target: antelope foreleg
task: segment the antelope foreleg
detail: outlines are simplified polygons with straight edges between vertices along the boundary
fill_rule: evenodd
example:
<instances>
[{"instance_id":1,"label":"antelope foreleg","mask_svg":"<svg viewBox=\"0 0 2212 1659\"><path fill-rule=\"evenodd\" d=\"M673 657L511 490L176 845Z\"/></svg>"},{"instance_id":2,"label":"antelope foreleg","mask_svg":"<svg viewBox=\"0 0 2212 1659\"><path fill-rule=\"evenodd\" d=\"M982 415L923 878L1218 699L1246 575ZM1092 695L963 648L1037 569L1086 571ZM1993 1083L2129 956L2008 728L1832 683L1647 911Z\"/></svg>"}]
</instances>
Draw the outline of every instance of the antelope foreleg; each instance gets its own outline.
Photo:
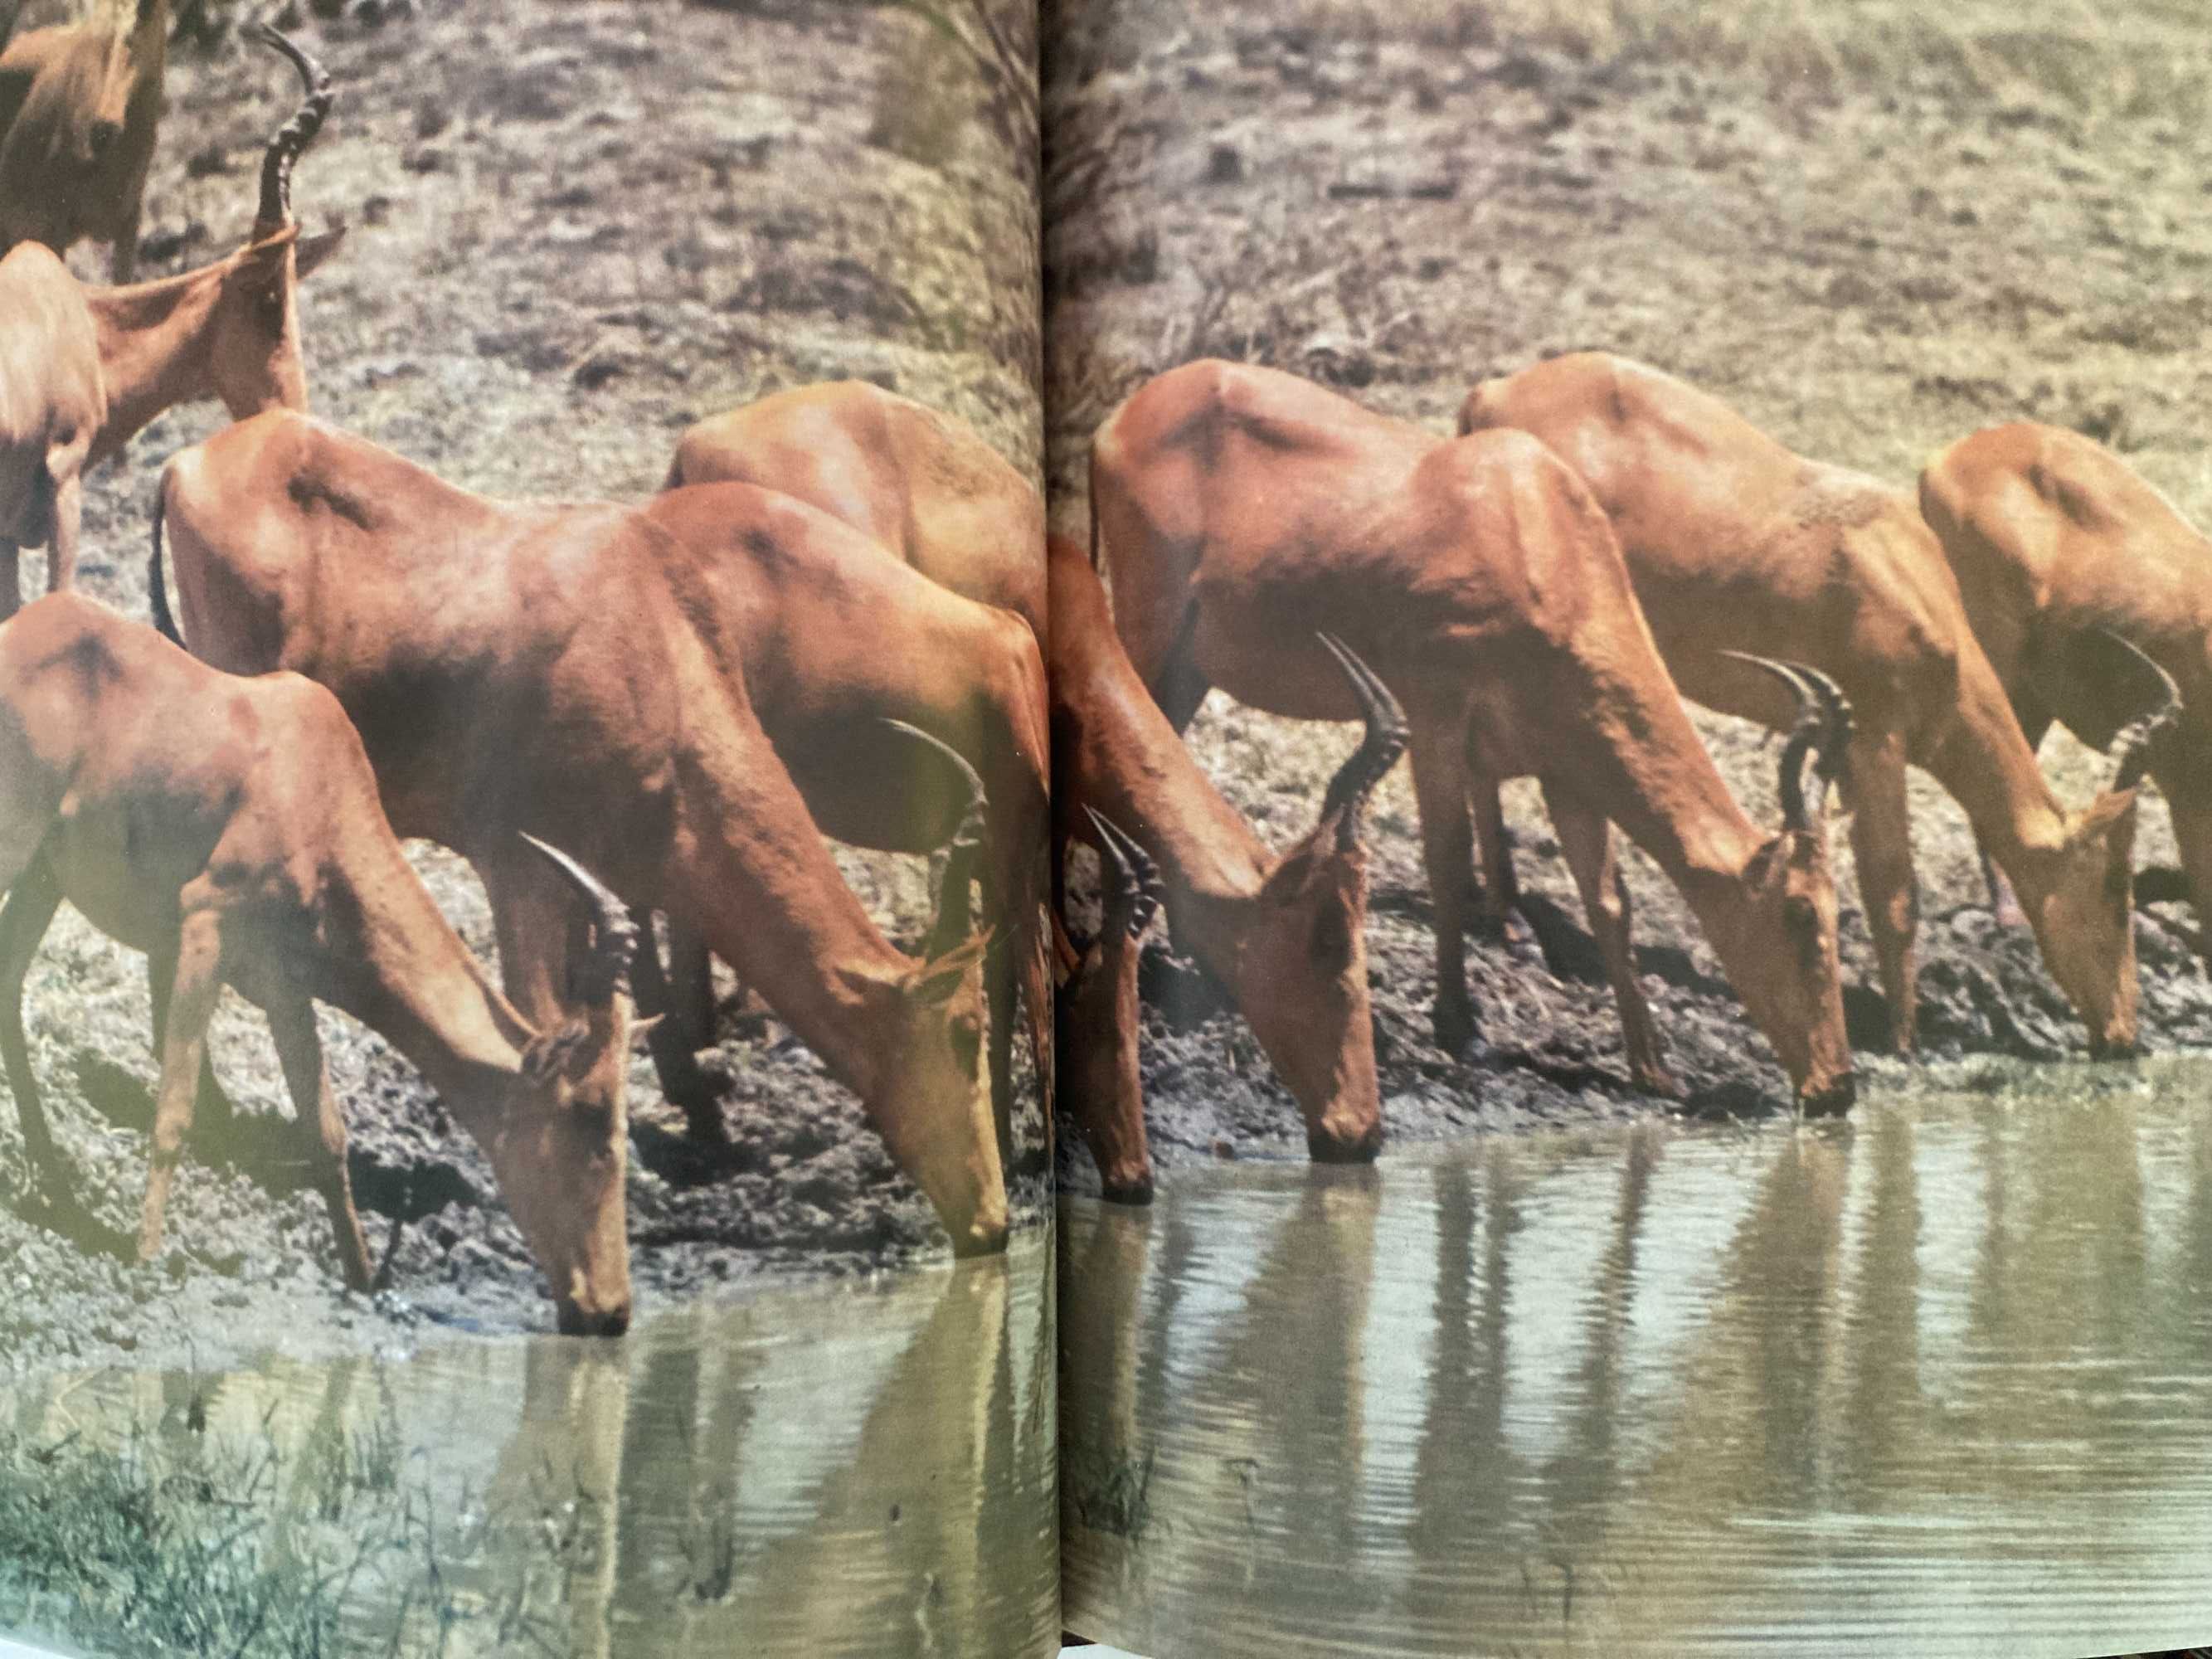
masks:
<instances>
[{"instance_id":1,"label":"antelope foreleg","mask_svg":"<svg viewBox=\"0 0 2212 1659\"><path fill-rule=\"evenodd\" d=\"M670 1002L669 1021L677 1026L688 1047L694 1051L713 1046L716 1039L717 1012L714 987L711 952L699 932L688 922L672 916L668 919Z\"/></svg>"},{"instance_id":2,"label":"antelope foreleg","mask_svg":"<svg viewBox=\"0 0 2212 1659\"><path fill-rule=\"evenodd\" d=\"M1521 897L1505 825L1498 783L1470 759L1471 796L1480 858L1481 883L1476 901L1485 933L1510 941L1534 937L1520 911Z\"/></svg>"},{"instance_id":3,"label":"antelope foreleg","mask_svg":"<svg viewBox=\"0 0 2212 1659\"><path fill-rule=\"evenodd\" d=\"M1426 872L1431 890L1437 975L1433 1024L1437 1042L1448 1052L1456 1055L1475 1035L1475 1020L1466 983L1464 934L1473 897L1473 843L1469 811L1471 779L1461 733L1442 734L1431 726L1416 724L1410 749Z\"/></svg>"},{"instance_id":4,"label":"antelope foreleg","mask_svg":"<svg viewBox=\"0 0 2212 1659\"><path fill-rule=\"evenodd\" d=\"M541 1033L556 1030L567 1016L566 991L571 929L581 926L581 914L570 892L542 861L514 855L474 860L487 890L499 953L501 981L510 1001Z\"/></svg>"},{"instance_id":5,"label":"antelope foreleg","mask_svg":"<svg viewBox=\"0 0 2212 1659\"><path fill-rule=\"evenodd\" d=\"M1063 1085L1079 1127L1099 1169L1103 1195L1109 1202L1148 1204L1153 1197L1153 1179L1142 1104L1139 1049L1140 1035L1137 983L1140 951L1136 941L1108 935L1091 947L1055 1002L1058 1045L1066 1067Z\"/></svg>"},{"instance_id":6,"label":"antelope foreleg","mask_svg":"<svg viewBox=\"0 0 2212 1659\"><path fill-rule=\"evenodd\" d=\"M78 469L82 457L76 455L49 465L56 467L52 483L52 501L47 591L52 593L66 591L74 586L82 514L82 481Z\"/></svg>"},{"instance_id":7,"label":"antelope foreleg","mask_svg":"<svg viewBox=\"0 0 2212 1659\"><path fill-rule=\"evenodd\" d=\"M647 1045L665 1097L683 1113L691 1138L710 1145L727 1145L728 1133L721 1111L722 1086L696 1060L697 1044L679 1018L669 1017L680 1004L684 988L681 981L672 988L662 970L657 946L648 933L642 942L632 965L639 1012L652 1023L647 1028ZM672 937L672 952L681 974L684 959L681 938Z\"/></svg>"},{"instance_id":8,"label":"antelope foreleg","mask_svg":"<svg viewBox=\"0 0 2212 1659\"><path fill-rule=\"evenodd\" d=\"M1629 899L1616 862L1609 823L1601 811L1594 811L1547 779L1544 792L1565 859L1577 884L1587 921L1598 944L1623 1025L1626 1056L1634 1085L1644 1092L1678 1098L1681 1090L1666 1066L1664 1043L1644 994L1634 965Z\"/></svg>"},{"instance_id":9,"label":"antelope foreleg","mask_svg":"<svg viewBox=\"0 0 2212 1659\"><path fill-rule=\"evenodd\" d=\"M2192 766L2175 763L2178 757L2171 751L2152 768L2153 775L2168 803L2173 833L2197 924L2194 942L2200 956L2206 955L2208 933L2212 933L2212 781L2203 779Z\"/></svg>"},{"instance_id":10,"label":"antelope foreleg","mask_svg":"<svg viewBox=\"0 0 2212 1659\"><path fill-rule=\"evenodd\" d=\"M1892 1042L1897 1053L1909 1055L1917 1046L1916 941L1918 902L1912 858L1903 737L1889 732L1854 743L1850 760L1851 836L1862 899L1889 1012Z\"/></svg>"}]
</instances>

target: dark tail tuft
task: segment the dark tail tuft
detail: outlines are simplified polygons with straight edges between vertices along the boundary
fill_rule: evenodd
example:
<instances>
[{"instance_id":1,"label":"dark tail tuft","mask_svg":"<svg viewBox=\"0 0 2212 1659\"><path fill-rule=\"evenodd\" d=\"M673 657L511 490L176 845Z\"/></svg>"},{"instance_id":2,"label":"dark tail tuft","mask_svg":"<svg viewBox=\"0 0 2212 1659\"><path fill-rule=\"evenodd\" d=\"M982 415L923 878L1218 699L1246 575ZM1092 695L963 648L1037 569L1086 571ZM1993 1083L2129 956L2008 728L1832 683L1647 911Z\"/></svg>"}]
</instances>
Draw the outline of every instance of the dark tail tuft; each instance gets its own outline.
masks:
<instances>
[{"instance_id":1,"label":"dark tail tuft","mask_svg":"<svg viewBox=\"0 0 2212 1659\"><path fill-rule=\"evenodd\" d=\"M164 568L164 520L167 478L165 473L159 485L152 516L151 550L148 579L152 620L157 630L179 647L185 645L168 603Z\"/></svg>"}]
</instances>

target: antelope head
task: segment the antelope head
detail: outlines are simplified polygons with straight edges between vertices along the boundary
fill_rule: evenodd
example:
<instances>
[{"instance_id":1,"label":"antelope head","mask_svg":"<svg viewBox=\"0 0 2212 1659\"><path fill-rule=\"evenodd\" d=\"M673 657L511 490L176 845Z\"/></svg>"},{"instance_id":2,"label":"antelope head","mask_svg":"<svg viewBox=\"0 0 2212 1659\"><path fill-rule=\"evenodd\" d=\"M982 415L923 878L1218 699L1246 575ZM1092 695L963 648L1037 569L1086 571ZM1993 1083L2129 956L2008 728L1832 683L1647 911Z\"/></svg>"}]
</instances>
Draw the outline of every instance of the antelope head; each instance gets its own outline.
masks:
<instances>
[{"instance_id":1,"label":"antelope head","mask_svg":"<svg viewBox=\"0 0 2212 1659\"><path fill-rule=\"evenodd\" d=\"M100 49L86 56L80 73L90 78L72 88L72 104L81 114L71 138L76 161L90 168L99 167L120 143L131 119L131 107L141 85L150 76L157 84L165 67L167 22L166 0L137 0L131 21L111 30Z\"/></svg>"},{"instance_id":2,"label":"antelope head","mask_svg":"<svg viewBox=\"0 0 2212 1659\"><path fill-rule=\"evenodd\" d=\"M640 932L621 899L565 854L526 835L523 836L580 894L590 918L590 944L570 971L570 1002L582 1012L558 1029L536 1034L523 1048L520 1067L471 1127L486 1154L515 1220L551 1289L559 1329L565 1334L614 1335L628 1329L632 1305L626 1225L625 1186L628 1130L623 1082L631 1006L629 975Z\"/></svg>"},{"instance_id":3,"label":"antelope head","mask_svg":"<svg viewBox=\"0 0 2212 1659\"><path fill-rule=\"evenodd\" d=\"M1747 970L1729 974L1753 1019L1766 1034L1790 1079L1801 1109L1810 1116L1847 1112L1855 1099L1854 1070L1844 1019L1838 949L1838 904L1821 815L1827 784L1839 780L1852 728L1850 705L1832 679L1810 666L1730 652L1724 653L1778 678L1798 700L1798 713L1784 747L1779 767L1780 832L1759 848L1742 876L1745 902L1725 927L1735 938L1713 937L1715 949ZM1817 783L1808 806L1805 775L1809 759Z\"/></svg>"},{"instance_id":4,"label":"antelope head","mask_svg":"<svg viewBox=\"0 0 2212 1659\"><path fill-rule=\"evenodd\" d=\"M333 100L330 75L313 58L275 29L261 25L248 32L250 38L289 58L301 77L304 101L274 136L264 152L255 226L249 243L224 261L210 341L213 386L235 420L278 406L303 410L308 406L297 307L297 282L316 270L343 240L343 228L303 238L291 209L290 177L295 162L321 130Z\"/></svg>"},{"instance_id":5,"label":"antelope head","mask_svg":"<svg viewBox=\"0 0 2212 1659\"><path fill-rule=\"evenodd\" d=\"M1134 838L1104 816L1085 807L1101 860L1101 930L1097 939L1080 949L1080 961L1057 1001L1067 1030L1072 1093L1101 1176L1103 1194L1109 1201L1145 1205L1153 1198L1153 1180L1134 1059L1139 1014L1135 1001L1134 960L1142 938L1164 903L1164 889L1158 866Z\"/></svg>"},{"instance_id":6,"label":"antelope head","mask_svg":"<svg viewBox=\"0 0 2212 1659\"><path fill-rule=\"evenodd\" d=\"M2015 885L2052 976L2087 1023L2093 1058L2123 1057L2136 1049L2138 983L2133 926L2133 854L2139 788L2154 750L2178 721L2183 706L2173 678L2131 642L2106 629L2093 632L2145 682L2151 693L2142 713L2118 729L2108 747L2116 768L2111 787L2070 823L2060 847L2027 855L2044 868Z\"/></svg>"},{"instance_id":7,"label":"antelope head","mask_svg":"<svg viewBox=\"0 0 2212 1659\"><path fill-rule=\"evenodd\" d=\"M1384 1139L1376 1072L1365 946L1367 857L1362 837L1364 815L1374 790L1404 751L1409 733L1401 706L1373 670L1333 635L1317 636L1348 679L1366 728L1360 743L1328 784L1316 825L1268 871L1261 892L1241 915L1233 988L1238 1006L1300 1106L1311 1156L1319 1162L1365 1162L1376 1157Z\"/></svg>"},{"instance_id":8,"label":"antelope head","mask_svg":"<svg viewBox=\"0 0 2212 1659\"><path fill-rule=\"evenodd\" d=\"M989 936L974 922L970 892L984 844L987 804L982 781L965 758L938 738L901 720L885 722L932 748L953 766L969 789L969 804L946 847L947 856L924 956L895 988L894 1018L897 1023L888 1046L896 1061L863 1090L863 1109L901 1164L909 1170L939 1212L958 1255L987 1255L1004 1249L1008 1233L1008 1212L986 1062L983 967Z\"/></svg>"}]
</instances>

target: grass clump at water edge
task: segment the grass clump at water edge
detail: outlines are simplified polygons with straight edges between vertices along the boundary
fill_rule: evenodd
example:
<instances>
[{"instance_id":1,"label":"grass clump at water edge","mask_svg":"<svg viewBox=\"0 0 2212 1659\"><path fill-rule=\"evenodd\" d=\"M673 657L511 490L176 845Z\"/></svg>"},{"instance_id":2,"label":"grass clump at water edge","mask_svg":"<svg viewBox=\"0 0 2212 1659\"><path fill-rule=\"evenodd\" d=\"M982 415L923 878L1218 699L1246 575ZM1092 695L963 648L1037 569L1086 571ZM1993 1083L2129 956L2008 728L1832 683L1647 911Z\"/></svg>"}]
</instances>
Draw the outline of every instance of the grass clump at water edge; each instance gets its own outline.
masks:
<instances>
[{"instance_id":1,"label":"grass clump at water edge","mask_svg":"<svg viewBox=\"0 0 2212 1659\"><path fill-rule=\"evenodd\" d=\"M465 1498L442 1514L426 1482L407 1477L396 1428L388 1423L287 1455L273 1437L235 1443L131 1427L106 1440L82 1430L43 1442L0 1431L0 1632L38 1633L117 1656L190 1654L216 1659L319 1659L341 1654L540 1653L562 1650L570 1588L599 1547L598 1502L569 1483L541 1483L521 1510L491 1514Z\"/></svg>"}]
</instances>

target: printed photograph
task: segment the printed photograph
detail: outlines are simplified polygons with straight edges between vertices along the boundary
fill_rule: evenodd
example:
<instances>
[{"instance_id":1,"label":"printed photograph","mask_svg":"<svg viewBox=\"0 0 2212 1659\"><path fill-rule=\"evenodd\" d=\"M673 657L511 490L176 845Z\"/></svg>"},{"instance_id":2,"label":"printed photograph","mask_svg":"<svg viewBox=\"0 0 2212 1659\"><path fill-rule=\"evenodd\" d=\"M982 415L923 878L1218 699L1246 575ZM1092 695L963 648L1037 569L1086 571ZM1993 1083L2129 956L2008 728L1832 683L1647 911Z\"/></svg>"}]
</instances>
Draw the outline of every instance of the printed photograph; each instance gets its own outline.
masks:
<instances>
[{"instance_id":1,"label":"printed photograph","mask_svg":"<svg viewBox=\"0 0 2212 1659\"><path fill-rule=\"evenodd\" d=\"M1070 1627L1159 1659L1297 1652L1728 1651L2102 1652L2203 1637L2200 1498L2212 1466L2202 1267L2212 999L2203 965L2209 526L2199 234L2208 45L2194 9L2146 0L2103 8L1551 0L1248 0L1194 15L1140 4L1048 9L1045 200L1056 810L1088 844L1063 874L1082 968L1061 996L1063 1516Z\"/></svg>"},{"instance_id":2,"label":"printed photograph","mask_svg":"<svg viewBox=\"0 0 2212 1659\"><path fill-rule=\"evenodd\" d=\"M1036 15L1017 0L24 0L0 56L0 1633L97 1654L1031 1654L1058 1641L1050 1241L1053 939L1044 639Z\"/></svg>"}]
</instances>

